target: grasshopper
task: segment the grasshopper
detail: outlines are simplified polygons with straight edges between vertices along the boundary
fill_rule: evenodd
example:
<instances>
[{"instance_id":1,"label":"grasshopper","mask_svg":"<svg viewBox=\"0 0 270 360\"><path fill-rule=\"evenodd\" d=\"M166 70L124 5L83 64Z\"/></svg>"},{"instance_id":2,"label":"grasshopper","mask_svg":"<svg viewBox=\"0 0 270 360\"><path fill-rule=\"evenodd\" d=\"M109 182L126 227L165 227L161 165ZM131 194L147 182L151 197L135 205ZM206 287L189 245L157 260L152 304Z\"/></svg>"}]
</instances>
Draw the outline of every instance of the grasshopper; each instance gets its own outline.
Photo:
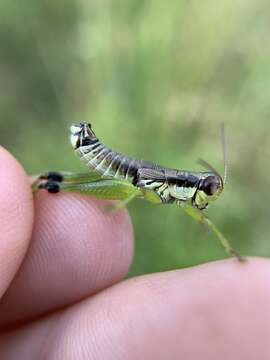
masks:
<instances>
[{"instance_id":1,"label":"grasshopper","mask_svg":"<svg viewBox=\"0 0 270 360\"><path fill-rule=\"evenodd\" d=\"M43 189L50 193L67 192L73 192L95 196L99 199L120 200L115 206L116 210L122 208L136 198L142 198L154 204L175 204L180 207L196 221L207 226L217 237L227 253L240 261L244 259L238 252L234 250L228 241L211 220L206 216L205 211L209 204L217 199L223 191L227 175L227 163L224 134L224 127L222 127L223 152L224 156L224 174L223 178L210 164L203 160L199 161L208 171L201 172L177 170L163 167L150 162L135 159L113 151L98 140L90 124L86 123L75 124L70 127L70 140L75 152L91 171L87 173L70 173L50 172L40 175L33 184L33 192Z\"/></svg>"}]
</instances>

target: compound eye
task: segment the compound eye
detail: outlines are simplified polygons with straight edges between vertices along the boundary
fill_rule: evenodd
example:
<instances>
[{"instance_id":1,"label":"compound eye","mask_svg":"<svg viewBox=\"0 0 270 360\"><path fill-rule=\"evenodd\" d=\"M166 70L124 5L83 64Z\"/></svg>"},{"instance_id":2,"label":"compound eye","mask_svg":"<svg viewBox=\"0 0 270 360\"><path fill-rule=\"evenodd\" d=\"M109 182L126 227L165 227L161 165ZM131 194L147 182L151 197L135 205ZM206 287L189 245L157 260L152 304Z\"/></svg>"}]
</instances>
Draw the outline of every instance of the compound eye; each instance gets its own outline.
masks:
<instances>
[{"instance_id":1,"label":"compound eye","mask_svg":"<svg viewBox=\"0 0 270 360\"><path fill-rule=\"evenodd\" d=\"M222 183L221 179L217 176L207 176L209 177L205 178L202 184L201 188L204 192L206 195L211 196L213 195L222 188Z\"/></svg>"}]
</instances>

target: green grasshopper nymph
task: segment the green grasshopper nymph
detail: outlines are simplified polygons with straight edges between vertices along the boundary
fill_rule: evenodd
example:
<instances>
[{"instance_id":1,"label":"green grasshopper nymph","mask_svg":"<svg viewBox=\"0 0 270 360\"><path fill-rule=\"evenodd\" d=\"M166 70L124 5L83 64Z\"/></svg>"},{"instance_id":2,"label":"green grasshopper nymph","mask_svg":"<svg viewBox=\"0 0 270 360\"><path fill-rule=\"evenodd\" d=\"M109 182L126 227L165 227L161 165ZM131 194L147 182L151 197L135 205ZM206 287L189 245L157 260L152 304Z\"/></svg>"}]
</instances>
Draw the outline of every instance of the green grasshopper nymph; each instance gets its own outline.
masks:
<instances>
[{"instance_id":1,"label":"green grasshopper nymph","mask_svg":"<svg viewBox=\"0 0 270 360\"><path fill-rule=\"evenodd\" d=\"M216 200L223 191L226 179L227 167L224 134L223 129L224 178L210 165L204 161L200 162L209 170L202 172L185 171L167 168L146 161L134 159L111 150L99 141L92 129L90 124L82 123L77 125L72 125L70 129L71 135L70 139L75 152L86 165L90 168L91 172L80 174L49 172L41 175L33 184L33 190L45 189L50 193L57 193L61 191L92 195L99 199L121 200L115 207L120 209L136 198L142 198L156 204L175 204L181 207L199 223L207 225L217 236L227 253L241 261L243 258L231 246L228 241L206 215L204 211L210 203Z\"/></svg>"}]
</instances>

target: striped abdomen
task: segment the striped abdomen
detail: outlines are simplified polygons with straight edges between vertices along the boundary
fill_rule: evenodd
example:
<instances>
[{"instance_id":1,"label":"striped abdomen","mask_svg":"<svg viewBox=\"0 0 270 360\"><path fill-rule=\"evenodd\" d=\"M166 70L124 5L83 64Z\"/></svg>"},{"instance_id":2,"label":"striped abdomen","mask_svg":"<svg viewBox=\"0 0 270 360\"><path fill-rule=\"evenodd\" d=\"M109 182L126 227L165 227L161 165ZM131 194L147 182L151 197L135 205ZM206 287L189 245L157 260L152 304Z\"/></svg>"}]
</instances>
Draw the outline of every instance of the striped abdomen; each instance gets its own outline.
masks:
<instances>
[{"instance_id":1,"label":"striped abdomen","mask_svg":"<svg viewBox=\"0 0 270 360\"><path fill-rule=\"evenodd\" d=\"M92 170L100 174L105 177L110 177L114 178L125 179L135 184L137 179L138 170L143 166L154 167L153 164L138 160L129 157L113 151L99 141L92 130L89 124L79 124L81 125L71 127L71 140L76 152L84 163Z\"/></svg>"}]
</instances>

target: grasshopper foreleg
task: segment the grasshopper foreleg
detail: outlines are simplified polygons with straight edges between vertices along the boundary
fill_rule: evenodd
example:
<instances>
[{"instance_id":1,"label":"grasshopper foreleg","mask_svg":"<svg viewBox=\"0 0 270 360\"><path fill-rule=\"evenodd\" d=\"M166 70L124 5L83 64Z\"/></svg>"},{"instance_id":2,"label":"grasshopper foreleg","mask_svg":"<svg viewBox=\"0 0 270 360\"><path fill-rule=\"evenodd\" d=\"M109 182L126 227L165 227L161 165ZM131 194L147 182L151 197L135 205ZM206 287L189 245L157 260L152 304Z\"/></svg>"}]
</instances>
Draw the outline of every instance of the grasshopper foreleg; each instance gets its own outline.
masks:
<instances>
[{"instance_id":1,"label":"grasshopper foreleg","mask_svg":"<svg viewBox=\"0 0 270 360\"><path fill-rule=\"evenodd\" d=\"M235 257L241 262L245 260L245 258L241 255L231 246L229 242L216 226L202 211L189 205L184 205L183 203L183 208L186 212L188 214L194 219L201 224L206 225L217 237L228 255Z\"/></svg>"}]
</instances>

